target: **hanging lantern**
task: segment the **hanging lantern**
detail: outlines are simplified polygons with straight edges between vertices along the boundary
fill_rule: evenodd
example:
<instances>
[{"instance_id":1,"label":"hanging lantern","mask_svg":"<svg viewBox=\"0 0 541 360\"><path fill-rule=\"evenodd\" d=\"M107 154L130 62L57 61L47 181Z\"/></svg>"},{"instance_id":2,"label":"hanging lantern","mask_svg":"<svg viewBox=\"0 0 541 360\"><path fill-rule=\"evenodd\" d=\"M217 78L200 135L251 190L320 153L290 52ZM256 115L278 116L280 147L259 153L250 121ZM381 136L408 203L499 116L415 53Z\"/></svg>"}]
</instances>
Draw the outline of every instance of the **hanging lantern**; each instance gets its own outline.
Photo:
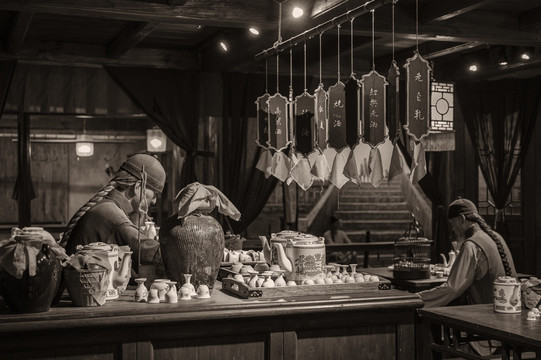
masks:
<instances>
[{"instance_id":1,"label":"hanging lantern","mask_svg":"<svg viewBox=\"0 0 541 360\"><path fill-rule=\"evenodd\" d=\"M439 131L453 131L454 98L454 84L450 83L432 82L431 103L431 129Z\"/></svg>"},{"instance_id":2,"label":"hanging lantern","mask_svg":"<svg viewBox=\"0 0 541 360\"><path fill-rule=\"evenodd\" d=\"M154 128L152 129L147 129L147 151L152 153L165 152L166 150L167 138L163 131L158 128Z\"/></svg>"},{"instance_id":3,"label":"hanging lantern","mask_svg":"<svg viewBox=\"0 0 541 360\"><path fill-rule=\"evenodd\" d=\"M77 156L82 157L88 157L93 155L94 153L94 144L91 137L85 134L81 135L77 135L77 141L75 145L76 152Z\"/></svg>"}]
</instances>

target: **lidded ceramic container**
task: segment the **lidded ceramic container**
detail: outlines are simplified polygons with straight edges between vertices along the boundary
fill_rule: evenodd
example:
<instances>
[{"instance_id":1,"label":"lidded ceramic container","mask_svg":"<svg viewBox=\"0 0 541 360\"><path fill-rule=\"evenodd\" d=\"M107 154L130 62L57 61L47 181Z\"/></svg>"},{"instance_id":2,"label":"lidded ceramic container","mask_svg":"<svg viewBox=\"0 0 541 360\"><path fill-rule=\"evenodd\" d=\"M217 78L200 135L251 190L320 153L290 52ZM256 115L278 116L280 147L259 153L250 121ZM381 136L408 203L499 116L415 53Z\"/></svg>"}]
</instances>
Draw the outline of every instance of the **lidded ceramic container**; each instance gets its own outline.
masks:
<instances>
[{"instance_id":1,"label":"lidded ceramic container","mask_svg":"<svg viewBox=\"0 0 541 360\"><path fill-rule=\"evenodd\" d=\"M513 277L507 276L503 276L496 279L493 284L494 306L494 311L501 313L521 313L522 309L521 292L521 284Z\"/></svg>"}]
</instances>

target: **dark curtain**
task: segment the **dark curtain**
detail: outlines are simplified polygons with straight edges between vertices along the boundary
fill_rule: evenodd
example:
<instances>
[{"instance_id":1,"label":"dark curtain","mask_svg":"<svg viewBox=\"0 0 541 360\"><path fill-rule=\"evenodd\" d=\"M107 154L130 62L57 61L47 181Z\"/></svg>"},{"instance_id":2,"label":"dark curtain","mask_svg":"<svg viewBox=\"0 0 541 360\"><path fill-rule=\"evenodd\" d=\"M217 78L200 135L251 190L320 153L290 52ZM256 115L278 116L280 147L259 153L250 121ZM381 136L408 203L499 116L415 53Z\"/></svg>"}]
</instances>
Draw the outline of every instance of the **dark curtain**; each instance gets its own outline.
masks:
<instances>
[{"instance_id":1,"label":"dark curtain","mask_svg":"<svg viewBox=\"0 0 541 360\"><path fill-rule=\"evenodd\" d=\"M15 70L16 65L16 61L2 61L0 64L0 116L3 112L4 108L7 97L11 84Z\"/></svg>"},{"instance_id":2,"label":"dark curtain","mask_svg":"<svg viewBox=\"0 0 541 360\"><path fill-rule=\"evenodd\" d=\"M257 146L253 138L248 135L249 121L255 124L256 110L255 101L257 97L263 95L265 91L265 77L247 74L232 73L223 75L223 121L222 150L221 154L223 174L222 179L222 191L235 205L241 213L241 218L238 222L228 219L232 231L237 234L243 232L252 221L257 217L275 188L278 179L273 177L265 178L264 173L255 168L261 152L261 148Z\"/></svg>"},{"instance_id":3,"label":"dark curtain","mask_svg":"<svg viewBox=\"0 0 541 360\"><path fill-rule=\"evenodd\" d=\"M462 107L465 122L469 131L471 138L481 170L493 199L496 210L495 229L505 235L505 228L504 211L507 206L511 189L522 166L527 148L534 128L541 97L541 78L534 79L516 79L496 81L488 81L466 84L457 84L457 94Z\"/></svg>"},{"instance_id":4,"label":"dark curtain","mask_svg":"<svg viewBox=\"0 0 541 360\"><path fill-rule=\"evenodd\" d=\"M195 180L194 163L194 157L197 149L199 118L199 100L200 74L196 72L173 69L142 68L105 66L106 71L131 99L137 105L157 124L172 141L186 152L186 157L182 172L181 188Z\"/></svg>"}]
</instances>

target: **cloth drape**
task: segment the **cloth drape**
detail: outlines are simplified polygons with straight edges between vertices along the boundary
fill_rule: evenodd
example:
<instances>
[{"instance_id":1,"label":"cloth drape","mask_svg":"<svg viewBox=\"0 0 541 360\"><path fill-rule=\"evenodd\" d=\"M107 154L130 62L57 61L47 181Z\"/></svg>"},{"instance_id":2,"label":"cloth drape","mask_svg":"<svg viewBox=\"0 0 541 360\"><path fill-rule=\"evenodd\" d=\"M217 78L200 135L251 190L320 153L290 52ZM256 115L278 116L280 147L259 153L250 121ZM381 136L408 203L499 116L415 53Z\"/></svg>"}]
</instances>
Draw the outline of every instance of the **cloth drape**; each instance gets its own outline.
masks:
<instances>
[{"instance_id":1,"label":"cloth drape","mask_svg":"<svg viewBox=\"0 0 541 360\"><path fill-rule=\"evenodd\" d=\"M223 75L223 91L224 95L223 102L223 133L221 154L223 174L221 190L241 212L242 216L241 221L230 221L230 225L234 233L241 233L258 215L272 193L277 183L277 179L273 176L267 178L264 173L256 168L262 150L248 135L248 128L249 122L255 123L256 109L254 103L255 95L264 93L265 80L263 76L259 79L254 75L235 73L228 73Z\"/></svg>"},{"instance_id":2,"label":"cloth drape","mask_svg":"<svg viewBox=\"0 0 541 360\"><path fill-rule=\"evenodd\" d=\"M495 229L500 232L504 232L504 213L510 193L523 162L537 116L541 97L541 78L533 79L516 79L496 81L487 81L470 84L457 84L457 94L463 110L464 117L481 170L493 199L496 210Z\"/></svg>"},{"instance_id":3,"label":"cloth drape","mask_svg":"<svg viewBox=\"0 0 541 360\"><path fill-rule=\"evenodd\" d=\"M186 151L186 158L183 166L181 187L195 181L194 162L195 153L197 149L199 118L199 100L200 76L199 72L171 69L105 66L106 71L131 99L138 106L147 114L174 143Z\"/></svg>"}]
</instances>

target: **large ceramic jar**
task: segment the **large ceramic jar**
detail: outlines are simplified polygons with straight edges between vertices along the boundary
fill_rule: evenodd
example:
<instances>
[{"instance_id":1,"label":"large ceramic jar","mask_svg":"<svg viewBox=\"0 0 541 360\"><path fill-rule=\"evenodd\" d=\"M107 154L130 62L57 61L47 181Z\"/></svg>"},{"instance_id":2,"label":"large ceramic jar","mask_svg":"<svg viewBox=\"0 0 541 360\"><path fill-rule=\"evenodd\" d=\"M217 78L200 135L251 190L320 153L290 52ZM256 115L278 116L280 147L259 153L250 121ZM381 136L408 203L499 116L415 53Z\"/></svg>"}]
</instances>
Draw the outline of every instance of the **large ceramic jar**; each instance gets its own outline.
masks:
<instances>
[{"instance_id":1,"label":"large ceramic jar","mask_svg":"<svg viewBox=\"0 0 541 360\"><path fill-rule=\"evenodd\" d=\"M6 240L0 241L0 292L11 311L17 313L32 313L48 311L58 288L61 277L61 261L66 258L64 249L57 244L52 236L41 228L25 228L13 230L13 236Z\"/></svg>"},{"instance_id":2,"label":"large ceramic jar","mask_svg":"<svg viewBox=\"0 0 541 360\"><path fill-rule=\"evenodd\" d=\"M184 274L192 274L192 282L196 289L201 285L207 285L211 291L216 280L223 254L224 244L224 233L220 224L211 216L195 213L179 219L176 214L169 217L162 223L159 233L161 253L164 265L168 278L180 284L184 284Z\"/></svg>"}]
</instances>

